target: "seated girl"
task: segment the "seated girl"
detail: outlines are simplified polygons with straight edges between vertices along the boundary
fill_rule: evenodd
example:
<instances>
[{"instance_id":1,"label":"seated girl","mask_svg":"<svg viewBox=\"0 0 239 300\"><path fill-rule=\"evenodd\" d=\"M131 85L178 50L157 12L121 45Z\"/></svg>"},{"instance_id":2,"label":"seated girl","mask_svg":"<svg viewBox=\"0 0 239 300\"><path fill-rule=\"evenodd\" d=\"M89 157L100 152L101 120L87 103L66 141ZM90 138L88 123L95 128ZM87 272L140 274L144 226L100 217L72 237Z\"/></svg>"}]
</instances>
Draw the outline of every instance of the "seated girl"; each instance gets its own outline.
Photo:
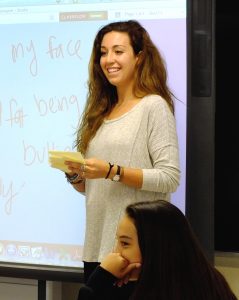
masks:
<instances>
[{"instance_id":1,"label":"seated girl","mask_svg":"<svg viewBox=\"0 0 239 300\"><path fill-rule=\"evenodd\" d=\"M189 223L183 213L175 205L163 200L137 203L128 206L124 215L119 224L117 232L117 245L114 253L109 253L92 274L86 285L80 289L78 300L95 299L113 300L122 299L151 300L155 299L164 300L236 300L236 298L222 274L208 261Z\"/></svg>"}]
</instances>

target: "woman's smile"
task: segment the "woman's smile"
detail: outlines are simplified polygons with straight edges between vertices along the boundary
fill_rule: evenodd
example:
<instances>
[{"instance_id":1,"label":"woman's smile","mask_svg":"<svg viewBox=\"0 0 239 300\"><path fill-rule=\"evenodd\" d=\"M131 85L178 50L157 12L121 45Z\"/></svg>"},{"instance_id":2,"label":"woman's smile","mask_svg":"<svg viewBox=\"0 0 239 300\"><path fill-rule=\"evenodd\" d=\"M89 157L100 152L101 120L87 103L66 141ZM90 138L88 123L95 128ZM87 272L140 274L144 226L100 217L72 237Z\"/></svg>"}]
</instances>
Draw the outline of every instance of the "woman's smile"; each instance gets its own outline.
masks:
<instances>
[{"instance_id":1,"label":"woman's smile","mask_svg":"<svg viewBox=\"0 0 239 300\"><path fill-rule=\"evenodd\" d=\"M128 86L133 86L135 78L135 68L138 57L134 52L132 47L130 41L128 34L120 32L113 31L104 35L101 45L101 52L100 65L104 74L108 80L111 84L117 87Z\"/></svg>"}]
</instances>

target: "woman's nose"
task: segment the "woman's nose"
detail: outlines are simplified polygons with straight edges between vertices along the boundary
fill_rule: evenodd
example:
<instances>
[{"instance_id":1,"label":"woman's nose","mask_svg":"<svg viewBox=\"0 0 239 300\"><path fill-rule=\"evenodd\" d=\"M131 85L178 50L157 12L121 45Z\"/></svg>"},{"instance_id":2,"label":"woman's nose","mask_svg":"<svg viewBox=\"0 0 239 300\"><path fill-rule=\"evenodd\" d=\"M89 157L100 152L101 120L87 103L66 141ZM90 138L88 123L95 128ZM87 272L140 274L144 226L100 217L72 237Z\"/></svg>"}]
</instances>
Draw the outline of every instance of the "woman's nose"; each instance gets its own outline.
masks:
<instances>
[{"instance_id":1,"label":"woman's nose","mask_svg":"<svg viewBox=\"0 0 239 300\"><path fill-rule=\"evenodd\" d=\"M107 56L106 57L106 62L109 63L113 62L114 60L114 54L112 52L108 52Z\"/></svg>"}]
</instances>

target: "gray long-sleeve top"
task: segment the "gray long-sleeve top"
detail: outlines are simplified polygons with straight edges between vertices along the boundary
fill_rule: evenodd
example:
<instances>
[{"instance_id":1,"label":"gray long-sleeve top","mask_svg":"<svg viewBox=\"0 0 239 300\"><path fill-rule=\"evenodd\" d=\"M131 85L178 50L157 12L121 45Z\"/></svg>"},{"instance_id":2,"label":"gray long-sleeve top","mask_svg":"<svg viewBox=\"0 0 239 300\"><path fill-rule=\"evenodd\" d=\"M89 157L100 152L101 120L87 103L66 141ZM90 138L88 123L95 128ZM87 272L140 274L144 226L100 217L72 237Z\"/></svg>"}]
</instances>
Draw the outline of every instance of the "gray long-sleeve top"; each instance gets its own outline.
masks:
<instances>
[{"instance_id":1,"label":"gray long-sleeve top","mask_svg":"<svg viewBox=\"0 0 239 300\"><path fill-rule=\"evenodd\" d=\"M86 154L86 158L94 157L105 160L118 165L126 167L139 168L143 170L143 183L141 189L132 188L122 183L103 179L94 179L86 180L86 228L83 259L84 261L93 262L99 261L108 253L113 250L115 243L115 236L119 219L121 218L127 205L134 202L153 200L159 199L170 200L170 194L176 190L179 184L180 175L178 145L177 135L176 130L175 119L165 100L157 95L150 95L144 97L141 101L128 112L118 118L111 120L105 120L90 143Z\"/></svg>"}]
</instances>

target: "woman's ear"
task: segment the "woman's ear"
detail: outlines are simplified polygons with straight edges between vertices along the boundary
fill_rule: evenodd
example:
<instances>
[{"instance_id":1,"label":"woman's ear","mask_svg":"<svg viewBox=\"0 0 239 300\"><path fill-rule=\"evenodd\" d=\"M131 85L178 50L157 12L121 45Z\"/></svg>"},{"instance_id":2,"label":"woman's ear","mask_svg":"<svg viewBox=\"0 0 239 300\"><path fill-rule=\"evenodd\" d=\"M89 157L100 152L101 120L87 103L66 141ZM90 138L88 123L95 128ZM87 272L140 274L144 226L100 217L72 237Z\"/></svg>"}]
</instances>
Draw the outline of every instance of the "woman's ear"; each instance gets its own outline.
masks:
<instances>
[{"instance_id":1,"label":"woman's ear","mask_svg":"<svg viewBox=\"0 0 239 300\"><path fill-rule=\"evenodd\" d=\"M136 60L137 64L139 63L142 56L142 52L143 54L142 50L138 52L136 56Z\"/></svg>"},{"instance_id":2,"label":"woman's ear","mask_svg":"<svg viewBox=\"0 0 239 300\"><path fill-rule=\"evenodd\" d=\"M136 57L137 56L138 59L141 55L142 56L143 51L141 50L137 53Z\"/></svg>"}]
</instances>

